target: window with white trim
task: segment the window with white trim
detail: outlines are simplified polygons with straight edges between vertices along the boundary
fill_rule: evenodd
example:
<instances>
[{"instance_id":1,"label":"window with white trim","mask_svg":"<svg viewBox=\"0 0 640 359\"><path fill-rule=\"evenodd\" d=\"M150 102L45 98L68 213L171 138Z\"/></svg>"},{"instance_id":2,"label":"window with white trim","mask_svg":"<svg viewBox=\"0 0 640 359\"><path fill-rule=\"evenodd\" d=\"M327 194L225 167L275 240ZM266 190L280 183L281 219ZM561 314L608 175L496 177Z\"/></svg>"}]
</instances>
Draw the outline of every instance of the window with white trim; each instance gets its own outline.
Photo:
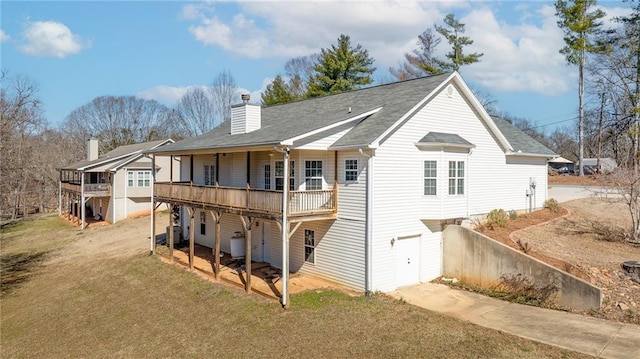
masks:
<instances>
[{"instance_id":1,"label":"window with white trim","mask_svg":"<svg viewBox=\"0 0 640 359\"><path fill-rule=\"evenodd\" d=\"M322 190L322 169L323 165L322 161L318 160L309 160L305 162L305 190Z\"/></svg>"},{"instance_id":2,"label":"window with white trim","mask_svg":"<svg viewBox=\"0 0 640 359\"><path fill-rule=\"evenodd\" d=\"M344 163L345 169L344 167L345 182L353 182L357 181L358 177L358 160L356 159L345 159Z\"/></svg>"},{"instance_id":3,"label":"window with white trim","mask_svg":"<svg viewBox=\"0 0 640 359\"><path fill-rule=\"evenodd\" d=\"M127 186L130 187L134 187L134 171L127 171Z\"/></svg>"},{"instance_id":4,"label":"window with white trim","mask_svg":"<svg viewBox=\"0 0 640 359\"><path fill-rule=\"evenodd\" d=\"M305 262L315 264L315 230L304 229L304 246Z\"/></svg>"},{"instance_id":5,"label":"window with white trim","mask_svg":"<svg viewBox=\"0 0 640 359\"><path fill-rule=\"evenodd\" d=\"M464 195L464 161L449 161L449 170L448 191L449 195Z\"/></svg>"},{"instance_id":6,"label":"window with white trim","mask_svg":"<svg viewBox=\"0 0 640 359\"><path fill-rule=\"evenodd\" d=\"M284 161L275 161L275 182L276 190L283 191L284 175ZM295 161L289 161L289 190L295 190Z\"/></svg>"},{"instance_id":7,"label":"window with white trim","mask_svg":"<svg viewBox=\"0 0 640 359\"><path fill-rule=\"evenodd\" d=\"M215 165L205 164L204 167L204 185L215 185Z\"/></svg>"},{"instance_id":8,"label":"window with white trim","mask_svg":"<svg viewBox=\"0 0 640 359\"><path fill-rule=\"evenodd\" d=\"M150 171L137 171L137 187L150 187L150 183L151 173Z\"/></svg>"},{"instance_id":9,"label":"window with white trim","mask_svg":"<svg viewBox=\"0 0 640 359\"><path fill-rule=\"evenodd\" d=\"M424 161L424 190L423 195L437 195L437 161Z\"/></svg>"}]
</instances>

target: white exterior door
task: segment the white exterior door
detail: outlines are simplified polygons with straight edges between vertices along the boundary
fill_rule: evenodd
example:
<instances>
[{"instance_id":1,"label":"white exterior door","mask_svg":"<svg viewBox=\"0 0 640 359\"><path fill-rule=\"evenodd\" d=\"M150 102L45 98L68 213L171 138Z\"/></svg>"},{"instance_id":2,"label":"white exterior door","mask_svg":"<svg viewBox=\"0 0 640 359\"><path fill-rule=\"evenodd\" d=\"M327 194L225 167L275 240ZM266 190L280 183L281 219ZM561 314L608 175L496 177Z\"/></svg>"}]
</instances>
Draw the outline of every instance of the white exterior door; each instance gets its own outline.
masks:
<instances>
[{"instance_id":1,"label":"white exterior door","mask_svg":"<svg viewBox=\"0 0 640 359\"><path fill-rule=\"evenodd\" d=\"M396 270L397 272L397 287L400 287L419 283L420 279L420 237L413 237L409 238L396 240L395 245L397 260L396 259L397 266Z\"/></svg>"},{"instance_id":2,"label":"white exterior door","mask_svg":"<svg viewBox=\"0 0 640 359\"><path fill-rule=\"evenodd\" d=\"M271 262L270 255L271 227L271 222L265 221L266 222L261 222L262 230L262 258L263 261L269 263Z\"/></svg>"}]
</instances>

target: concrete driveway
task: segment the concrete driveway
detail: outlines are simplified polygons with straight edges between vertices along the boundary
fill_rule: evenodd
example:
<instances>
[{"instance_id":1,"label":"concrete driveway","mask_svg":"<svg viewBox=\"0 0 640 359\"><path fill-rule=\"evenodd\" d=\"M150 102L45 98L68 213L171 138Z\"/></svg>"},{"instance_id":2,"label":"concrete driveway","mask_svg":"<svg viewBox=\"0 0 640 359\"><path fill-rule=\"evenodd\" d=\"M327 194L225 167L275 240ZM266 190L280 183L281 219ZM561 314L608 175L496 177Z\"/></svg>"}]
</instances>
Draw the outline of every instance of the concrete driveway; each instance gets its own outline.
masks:
<instances>
[{"instance_id":1,"label":"concrete driveway","mask_svg":"<svg viewBox=\"0 0 640 359\"><path fill-rule=\"evenodd\" d=\"M549 185L548 190L548 198L556 199L560 203L582 198L586 198L595 196L614 197L619 196L615 191L608 187L592 186L555 185Z\"/></svg>"},{"instance_id":2,"label":"concrete driveway","mask_svg":"<svg viewBox=\"0 0 640 359\"><path fill-rule=\"evenodd\" d=\"M532 340L599 357L617 359L640 358L640 326L636 325L616 322L565 312L511 303L462 290L456 290L440 284L426 283L402 288L388 294L393 297L405 301L410 304L489 328L498 330Z\"/></svg>"}]
</instances>

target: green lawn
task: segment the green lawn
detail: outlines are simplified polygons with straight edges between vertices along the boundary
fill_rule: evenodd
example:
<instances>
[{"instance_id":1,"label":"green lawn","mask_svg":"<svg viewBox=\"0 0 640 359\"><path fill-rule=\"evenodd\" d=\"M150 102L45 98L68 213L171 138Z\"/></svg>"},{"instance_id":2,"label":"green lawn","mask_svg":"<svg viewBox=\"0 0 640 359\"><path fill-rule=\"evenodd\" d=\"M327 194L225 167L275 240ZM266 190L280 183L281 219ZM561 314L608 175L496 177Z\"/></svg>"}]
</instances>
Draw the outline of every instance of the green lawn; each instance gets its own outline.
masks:
<instances>
[{"instance_id":1,"label":"green lawn","mask_svg":"<svg viewBox=\"0 0 640 359\"><path fill-rule=\"evenodd\" d=\"M143 254L115 259L101 259L98 254L90 260L63 261L47 264L47 258L53 255L62 255L72 239L86 240L56 216L5 229L0 240L3 260L2 277L14 275L15 267L4 266L5 253L44 253L30 264L27 278L2 288L8 292L1 299L1 358L119 357L148 358L171 357L189 358L206 357L241 358L278 357L381 358L398 357L447 358L582 358L587 356L536 343L436 314L381 295L368 298L350 296L334 291L310 292L291 296L291 309L283 310L277 301L254 295L246 295L242 290L209 282L185 270L163 263L157 258Z\"/></svg>"}]
</instances>

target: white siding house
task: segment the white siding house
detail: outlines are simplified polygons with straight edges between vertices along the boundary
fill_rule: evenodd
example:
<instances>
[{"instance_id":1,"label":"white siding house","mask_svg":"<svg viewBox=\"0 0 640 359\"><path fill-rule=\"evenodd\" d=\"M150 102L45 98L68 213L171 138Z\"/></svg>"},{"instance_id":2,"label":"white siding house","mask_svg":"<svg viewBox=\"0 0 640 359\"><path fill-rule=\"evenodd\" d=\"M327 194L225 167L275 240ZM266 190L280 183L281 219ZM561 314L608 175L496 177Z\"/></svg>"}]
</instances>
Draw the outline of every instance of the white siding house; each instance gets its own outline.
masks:
<instances>
[{"instance_id":1,"label":"white siding house","mask_svg":"<svg viewBox=\"0 0 640 359\"><path fill-rule=\"evenodd\" d=\"M91 139L88 143L87 159L83 160L64 167L60 169L60 213L72 216L84 227L89 217L93 217L113 223L128 217L133 217L150 213L153 178L153 171L156 179L167 181L171 179L172 170L176 179L180 171L179 164L171 166L170 157L164 156L158 157L155 163L155 171L152 170L152 159L144 156L142 151L158 148L169 143L174 143L171 139L121 146L99 157L97 139Z\"/></svg>"},{"instance_id":2,"label":"white siding house","mask_svg":"<svg viewBox=\"0 0 640 359\"><path fill-rule=\"evenodd\" d=\"M446 224L488 213L491 209L520 210L542 206L547 196L547 160L555 156L553 152L501 119L489 117L457 72L389 84L318 98L262 108L248 104L235 106L232 121L209 133L149 151L152 155L171 155L181 162L181 183L165 183L156 178L155 201L183 206L181 227L195 225L194 242L210 247L220 244L220 250L229 253L231 237L238 232L251 236L251 259L266 262L287 272L298 272L330 280L360 291L390 291L399 287L431 280L442 274L442 230ZM215 238L215 216L219 216L220 238ZM195 210L194 221L186 214ZM283 254L288 252L288 260L283 262ZM201 231L200 217L206 222ZM284 171L285 160L291 171Z\"/></svg>"}]
</instances>

